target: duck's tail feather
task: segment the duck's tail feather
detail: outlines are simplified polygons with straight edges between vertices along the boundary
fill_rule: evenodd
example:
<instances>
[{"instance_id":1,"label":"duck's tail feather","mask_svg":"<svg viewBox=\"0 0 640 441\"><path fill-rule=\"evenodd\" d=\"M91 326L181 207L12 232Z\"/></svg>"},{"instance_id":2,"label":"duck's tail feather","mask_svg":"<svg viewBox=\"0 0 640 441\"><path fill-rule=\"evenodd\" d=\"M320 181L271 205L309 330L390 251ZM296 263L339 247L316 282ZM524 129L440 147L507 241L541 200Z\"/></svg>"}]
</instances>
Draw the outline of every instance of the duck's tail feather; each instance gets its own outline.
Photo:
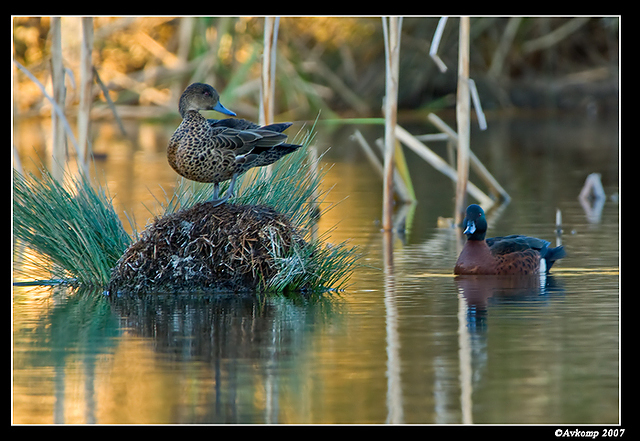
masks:
<instances>
[{"instance_id":1,"label":"duck's tail feather","mask_svg":"<svg viewBox=\"0 0 640 441\"><path fill-rule=\"evenodd\" d=\"M302 145L288 144L283 143L267 149L254 149L251 153L244 156L242 160L242 165L240 165L239 173L243 173L251 168L267 166L274 163L283 157L298 150Z\"/></svg>"}]
</instances>

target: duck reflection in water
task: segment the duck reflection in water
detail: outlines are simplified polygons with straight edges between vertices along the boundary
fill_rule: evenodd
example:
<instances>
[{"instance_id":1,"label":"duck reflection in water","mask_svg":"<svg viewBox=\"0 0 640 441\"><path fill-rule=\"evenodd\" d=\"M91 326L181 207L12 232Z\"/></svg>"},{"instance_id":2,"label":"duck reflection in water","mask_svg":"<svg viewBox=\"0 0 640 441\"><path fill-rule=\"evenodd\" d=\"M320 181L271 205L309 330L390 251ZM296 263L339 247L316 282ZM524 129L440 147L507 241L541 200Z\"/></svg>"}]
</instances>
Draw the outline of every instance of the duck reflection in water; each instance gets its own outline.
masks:
<instances>
[{"instance_id":1,"label":"duck reflection in water","mask_svg":"<svg viewBox=\"0 0 640 441\"><path fill-rule=\"evenodd\" d=\"M464 297L467 309L466 315L468 328L472 332L483 332L487 327L488 311L489 307L507 304L525 307L534 307L546 305L551 296L562 293L564 288L550 275L543 274L539 276L490 276L464 275L456 276L454 280L459 293Z\"/></svg>"}]
</instances>

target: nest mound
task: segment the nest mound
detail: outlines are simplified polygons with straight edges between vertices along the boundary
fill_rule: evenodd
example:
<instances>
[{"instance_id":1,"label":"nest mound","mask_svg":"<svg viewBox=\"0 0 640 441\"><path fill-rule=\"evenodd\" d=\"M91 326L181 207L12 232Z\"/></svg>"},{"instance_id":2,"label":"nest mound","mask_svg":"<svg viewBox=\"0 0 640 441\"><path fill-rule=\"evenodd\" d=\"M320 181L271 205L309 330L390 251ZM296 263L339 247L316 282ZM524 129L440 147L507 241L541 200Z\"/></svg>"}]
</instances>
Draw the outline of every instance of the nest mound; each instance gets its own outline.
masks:
<instances>
[{"instance_id":1,"label":"nest mound","mask_svg":"<svg viewBox=\"0 0 640 441\"><path fill-rule=\"evenodd\" d=\"M123 291L131 293L203 291L222 291L247 292L259 290L277 271L273 255L285 255L295 243L304 244L301 236L285 216L265 205L243 205L225 204L215 207L209 202L204 202L187 209L156 219L141 235L140 239L129 247L113 268L108 289L112 292Z\"/></svg>"}]
</instances>

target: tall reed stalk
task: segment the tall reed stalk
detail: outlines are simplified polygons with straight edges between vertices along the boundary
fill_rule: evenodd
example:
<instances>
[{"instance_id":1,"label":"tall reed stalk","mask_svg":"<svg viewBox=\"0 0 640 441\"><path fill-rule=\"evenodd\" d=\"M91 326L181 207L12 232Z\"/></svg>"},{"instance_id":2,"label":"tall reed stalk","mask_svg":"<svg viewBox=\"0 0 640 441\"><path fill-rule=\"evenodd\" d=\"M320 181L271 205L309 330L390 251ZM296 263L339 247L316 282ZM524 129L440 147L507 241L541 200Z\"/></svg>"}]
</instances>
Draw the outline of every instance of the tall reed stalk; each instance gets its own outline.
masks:
<instances>
[{"instance_id":1,"label":"tall reed stalk","mask_svg":"<svg viewBox=\"0 0 640 441\"><path fill-rule=\"evenodd\" d=\"M259 118L259 125L266 125L274 122L275 102L275 83L276 61L276 53L279 22L279 17L265 17L264 22L263 62L262 63Z\"/></svg>"},{"instance_id":2,"label":"tall reed stalk","mask_svg":"<svg viewBox=\"0 0 640 441\"><path fill-rule=\"evenodd\" d=\"M91 152L90 147L90 115L93 98L92 90L94 70L92 60L93 38L93 18L89 17L82 17L82 24L81 60L80 75L80 101L78 111L78 167L81 173L88 174L89 158Z\"/></svg>"},{"instance_id":3,"label":"tall reed stalk","mask_svg":"<svg viewBox=\"0 0 640 441\"><path fill-rule=\"evenodd\" d=\"M402 26L402 17L383 17L384 40L386 67L385 71L386 87L384 108L385 112L385 143L383 197L383 230L388 231L392 230L393 224L392 214L393 210L393 185L394 157L396 142L395 132L397 120L397 109L399 78L399 68L400 38Z\"/></svg>"},{"instance_id":4,"label":"tall reed stalk","mask_svg":"<svg viewBox=\"0 0 640 441\"><path fill-rule=\"evenodd\" d=\"M66 93L65 84L65 73L62 58L61 17L51 17L51 68L53 88L53 98L60 109L64 109ZM53 176L57 179L62 179L67 160L66 147L66 134L64 128L64 122L65 116L52 111L52 138L53 140L51 158L52 156L51 167Z\"/></svg>"},{"instance_id":5,"label":"tall reed stalk","mask_svg":"<svg viewBox=\"0 0 640 441\"><path fill-rule=\"evenodd\" d=\"M455 215L455 224L457 225L461 223L465 211L466 205L467 185L469 174L470 115L469 65L470 17L460 17L459 44L458 75L456 113L458 142L458 149L457 170L458 174L456 190Z\"/></svg>"}]
</instances>

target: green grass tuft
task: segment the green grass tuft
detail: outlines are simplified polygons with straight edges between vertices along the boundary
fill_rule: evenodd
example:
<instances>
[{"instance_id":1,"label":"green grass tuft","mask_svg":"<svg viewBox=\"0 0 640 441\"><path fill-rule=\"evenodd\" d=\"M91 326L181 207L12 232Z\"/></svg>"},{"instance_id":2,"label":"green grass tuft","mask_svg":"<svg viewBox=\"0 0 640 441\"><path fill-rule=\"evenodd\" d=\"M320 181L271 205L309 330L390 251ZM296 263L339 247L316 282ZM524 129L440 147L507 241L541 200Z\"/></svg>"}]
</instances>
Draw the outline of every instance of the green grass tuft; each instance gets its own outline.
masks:
<instances>
[{"instance_id":1,"label":"green grass tuft","mask_svg":"<svg viewBox=\"0 0 640 441\"><path fill-rule=\"evenodd\" d=\"M40 255L31 259L29 263L36 267L50 272L53 278L85 285L102 285L108 282L111 269L115 263L132 241L114 210L111 199L101 186L93 187L86 177L77 178L66 176L68 183L63 184L55 180L47 170L41 170L41 176L37 177L32 174L24 176L14 170L13 185L13 230L14 236Z\"/></svg>"}]
</instances>

